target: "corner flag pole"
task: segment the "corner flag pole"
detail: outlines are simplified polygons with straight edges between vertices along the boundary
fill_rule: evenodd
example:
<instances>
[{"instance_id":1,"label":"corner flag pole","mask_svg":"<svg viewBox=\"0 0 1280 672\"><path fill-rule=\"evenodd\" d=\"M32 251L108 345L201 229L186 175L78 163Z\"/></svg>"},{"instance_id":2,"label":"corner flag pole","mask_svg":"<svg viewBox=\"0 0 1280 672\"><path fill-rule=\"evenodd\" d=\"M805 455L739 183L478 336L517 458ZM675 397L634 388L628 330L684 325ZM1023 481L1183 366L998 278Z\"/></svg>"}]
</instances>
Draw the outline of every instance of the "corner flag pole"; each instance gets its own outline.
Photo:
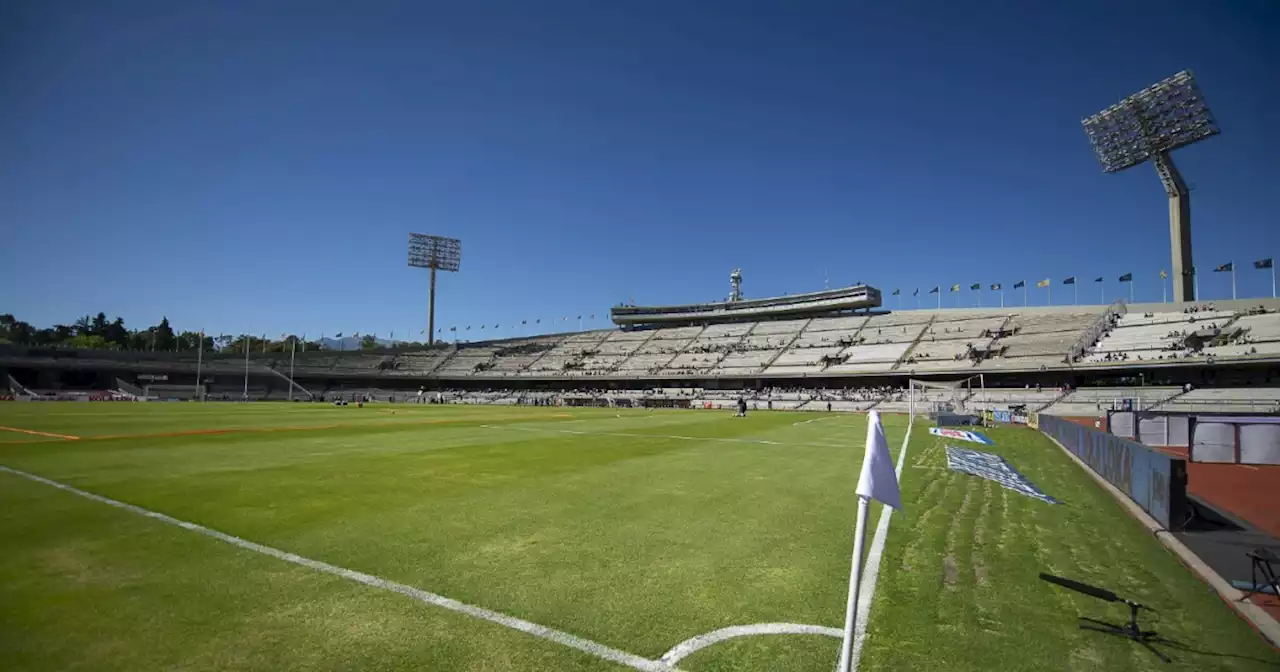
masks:
<instances>
[{"instance_id":1,"label":"corner flag pole","mask_svg":"<svg viewBox=\"0 0 1280 672\"><path fill-rule=\"evenodd\" d=\"M247 401L248 399L247 395L249 371L249 353L251 337L249 334L245 334L245 342L244 378L243 401Z\"/></svg>"},{"instance_id":2,"label":"corner flag pole","mask_svg":"<svg viewBox=\"0 0 1280 672\"><path fill-rule=\"evenodd\" d=\"M879 413L873 410L868 413L868 426L866 444L860 477L857 486L858 506L843 638L838 672L850 672L850 668L856 627L857 608L862 570L862 561L869 502L874 499L894 509L901 509L900 494L896 471L886 441Z\"/></svg>"},{"instance_id":3,"label":"corner flag pole","mask_svg":"<svg viewBox=\"0 0 1280 672\"><path fill-rule=\"evenodd\" d=\"M291 349L290 368L290 382L288 400L293 402L293 390L294 382L293 384L294 372L294 360L296 352L296 347L297 341L296 337L291 337L292 345Z\"/></svg>"},{"instance_id":4,"label":"corner flag pole","mask_svg":"<svg viewBox=\"0 0 1280 672\"><path fill-rule=\"evenodd\" d=\"M865 538L865 532L868 516L869 498L859 495L849 587L846 609L844 633L838 669L839 672L850 672L853 639L856 626L856 612L861 580L861 567Z\"/></svg>"},{"instance_id":5,"label":"corner flag pole","mask_svg":"<svg viewBox=\"0 0 1280 672\"><path fill-rule=\"evenodd\" d=\"M202 329L199 339L196 383L194 391L198 401L204 401L203 397L200 393L201 378L203 345L204 335L204 330Z\"/></svg>"}]
</instances>

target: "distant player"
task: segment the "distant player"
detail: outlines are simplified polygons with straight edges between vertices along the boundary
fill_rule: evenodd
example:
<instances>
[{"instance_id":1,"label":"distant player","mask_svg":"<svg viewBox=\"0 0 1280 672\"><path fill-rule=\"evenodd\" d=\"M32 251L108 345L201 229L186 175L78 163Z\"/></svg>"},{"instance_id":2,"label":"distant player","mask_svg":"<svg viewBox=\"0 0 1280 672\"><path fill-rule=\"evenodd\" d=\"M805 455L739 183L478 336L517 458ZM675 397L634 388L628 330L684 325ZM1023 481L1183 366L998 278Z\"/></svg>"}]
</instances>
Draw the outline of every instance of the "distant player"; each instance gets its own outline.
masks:
<instances>
[{"instance_id":1,"label":"distant player","mask_svg":"<svg viewBox=\"0 0 1280 672\"><path fill-rule=\"evenodd\" d=\"M737 405L738 409L736 417L746 417L747 409L747 405L746 401L744 397L740 397L737 401Z\"/></svg>"}]
</instances>

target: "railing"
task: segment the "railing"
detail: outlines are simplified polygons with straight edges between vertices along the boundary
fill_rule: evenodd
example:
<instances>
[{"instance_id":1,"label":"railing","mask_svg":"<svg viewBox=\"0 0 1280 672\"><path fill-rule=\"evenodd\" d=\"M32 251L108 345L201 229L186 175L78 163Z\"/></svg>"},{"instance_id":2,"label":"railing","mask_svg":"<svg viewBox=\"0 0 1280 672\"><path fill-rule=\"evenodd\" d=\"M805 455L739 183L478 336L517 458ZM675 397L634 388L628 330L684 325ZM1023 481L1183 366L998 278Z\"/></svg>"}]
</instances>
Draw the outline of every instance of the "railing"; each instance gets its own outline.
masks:
<instances>
[{"instance_id":1,"label":"railing","mask_svg":"<svg viewBox=\"0 0 1280 672\"><path fill-rule=\"evenodd\" d=\"M1070 364L1087 349L1097 342L1106 331L1111 322L1112 315L1118 317L1127 313L1127 305L1123 299L1117 299L1087 328L1083 331L1078 339L1068 350L1066 354L1066 363Z\"/></svg>"},{"instance_id":2,"label":"railing","mask_svg":"<svg viewBox=\"0 0 1280 672\"><path fill-rule=\"evenodd\" d=\"M117 389L123 392L134 396L135 397L140 397L144 395L143 390L139 387L131 384L117 377L115 380Z\"/></svg>"},{"instance_id":3,"label":"railing","mask_svg":"<svg viewBox=\"0 0 1280 672\"><path fill-rule=\"evenodd\" d=\"M16 396L36 396L36 395L24 387L15 379L11 375L7 376L9 388L12 394Z\"/></svg>"}]
</instances>

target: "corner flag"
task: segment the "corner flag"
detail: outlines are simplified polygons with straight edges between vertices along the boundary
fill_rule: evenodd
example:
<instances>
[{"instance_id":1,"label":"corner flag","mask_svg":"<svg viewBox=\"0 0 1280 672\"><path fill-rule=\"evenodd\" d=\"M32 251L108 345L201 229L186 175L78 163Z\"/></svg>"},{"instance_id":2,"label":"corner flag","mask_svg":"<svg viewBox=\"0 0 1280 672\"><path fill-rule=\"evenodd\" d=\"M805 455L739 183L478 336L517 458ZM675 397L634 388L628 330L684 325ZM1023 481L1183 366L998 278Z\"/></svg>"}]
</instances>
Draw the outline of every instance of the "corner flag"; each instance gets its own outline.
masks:
<instances>
[{"instance_id":1,"label":"corner flag","mask_svg":"<svg viewBox=\"0 0 1280 672\"><path fill-rule=\"evenodd\" d=\"M899 484L882 426L878 411L870 411L868 419L868 431L860 478L855 492L859 497L873 499L897 510L901 510Z\"/></svg>"},{"instance_id":2,"label":"corner flag","mask_svg":"<svg viewBox=\"0 0 1280 672\"><path fill-rule=\"evenodd\" d=\"M868 428L861 474L855 491L858 497L858 505L844 633L838 668L838 672L849 672L856 624L856 614L861 577L863 549L864 545L869 501L873 499L901 511L899 484L878 412L873 410L868 413Z\"/></svg>"}]
</instances>

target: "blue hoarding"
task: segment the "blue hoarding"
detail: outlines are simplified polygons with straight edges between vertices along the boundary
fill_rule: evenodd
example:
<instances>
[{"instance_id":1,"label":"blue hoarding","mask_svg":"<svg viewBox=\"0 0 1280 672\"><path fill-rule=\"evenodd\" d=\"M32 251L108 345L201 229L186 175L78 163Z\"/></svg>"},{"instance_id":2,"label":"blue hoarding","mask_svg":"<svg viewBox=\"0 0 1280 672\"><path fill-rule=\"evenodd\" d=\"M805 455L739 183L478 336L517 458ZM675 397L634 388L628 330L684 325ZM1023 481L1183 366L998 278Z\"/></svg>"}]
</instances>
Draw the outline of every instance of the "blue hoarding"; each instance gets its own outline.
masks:
<instances>
[{"instance_id":1,"label":"blue hoarding","mask_svg":"<svg viewBox=\"0 0 1280 672\"><path fill-rule=\"evenodd\" d=\"M1167 456L1139 443L1056 417L1042 414L1038 418L1040 431L1050 435L1078 457L1095 472L1122 491L1165 527L1182 524L1186 515L1186 461Z\"/></svg>"}]
</instances>

